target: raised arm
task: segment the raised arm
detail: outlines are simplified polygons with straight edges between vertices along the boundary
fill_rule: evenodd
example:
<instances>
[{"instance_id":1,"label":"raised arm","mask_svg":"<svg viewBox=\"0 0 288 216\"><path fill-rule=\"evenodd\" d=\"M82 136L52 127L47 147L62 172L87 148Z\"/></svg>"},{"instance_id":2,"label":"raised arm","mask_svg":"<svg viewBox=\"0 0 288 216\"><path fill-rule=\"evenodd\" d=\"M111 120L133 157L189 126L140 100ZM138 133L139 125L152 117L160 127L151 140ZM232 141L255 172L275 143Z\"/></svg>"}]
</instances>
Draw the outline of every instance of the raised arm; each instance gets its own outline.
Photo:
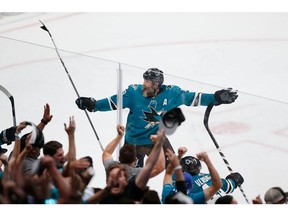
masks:
<instances>
[{"instance_id":1,"label":"raised arm","mask_svg":"<svg viewBox=\"0 0 288 216\"><path fill-rule=\"evenodd\" d=\"M170 149L166 149L166 155L168 158L170 162L166 169L165 175L164 176L163 185L167 184L171 184L172 186L172 177L173 171L175 171L176 179L176 181L185 181L183 174L182 167L180 164L179 159L179 157L174 154ZM185 193L186 195L186 192Z\"/></svg>"},{"instance_id":2,"label":"raised arm","mask_svg":"<svg viewBox=\"0 0 288 216\"><path fill-rule=\"evenodd\" d=\"M156 164L155 164L151 173L150 178L154 177L161 173L161 172L165 170L165 157L163 148L162 148L159 156L156 162ZM151 135L150 140L151 138L151 140L154 145L157 140L157 135Z\"/></svg>"},{"instance_id":3,"label":"raised arm","mask_svg":"<svg viewBox=\"0 0 288 216\"><path fill-rule=\"evenodd\" d=\"M206 152L201 152L196 155L198 159L202 161L207 165L210 175L211 175L212 185L204 190L205 200L207 201L211 199L215 194L222 186L222 182L220 177L217 171L212 163L209 158Z\"/></svg>"},{"instance_id":4,"label":"raised arm","mask_svg":"<svg viewBox=\"0 0 288 216\"><path fill-rule=\"evenodd\" d=\"M125 127L122 125L118 124L117 127L117 136L107 145L102 154L102 161L104 165L104 161L108 160L109 159L113 159L113 157L112 155L123 136L125 131Z\"/></svg>"},{"instance_id":5,"label":"raised arm","mask_svg":"<svg viewBox=\"0 0 288 216\"><path fill-rule=\"evenodd\" d=\"M48 168L47 169L57 188L59 192L59 198L56 202L60 204L67 203L70 201L70 196L72 193L70 183L62 175L57 168L53 159L51 156L45 156L41 158L41 162L44 168Z\"/></svg>"},{"instance_id":6,"label":"raised arm","mask_svg":"<svg viewBox=\"0 0 288 216\"><path fill-rule=\"evenodd\" d=\"M76 151L75 138L75 134L76 124L74 118L74 116L71 116L69 119L69 126L67 127L66 123L64 123L65 131L66 131L68 135L68 139L69 145L67 156L67 161L68 163L72 161L76 160Z\"/></svg>"},{"instance_id":7,"label":"raised arm","mask_svg":"<svg viewBox=\"0 0 288 216\"><path fill-rule=\"evenodd\" d=\"M44 111L43 116L40 122L37 126L39 129L43 130L48 123L52 120L53 116L53 115L50 114L50 107L48 103L47 102L44 106Z\"/></svg>"},{"instance_id":8,"label":"raised arm","mask_svg":"<svg viewBox=\"0 0 288 216\"><path fill-rule=\"evenodd\" d=\"M164 140L164 136L165 134L163 129L159 129L157 133L157 139L149 156L147 160L145 165L137 176L135 182L136 185L141 189L145 189L146 186L151 175L152 170L156 163L160 154L161 150L163 147Z\"/></svg>"},{"instance_id":9,"label":"raised arm","mask_svg":"<svg viewBox=\"0 0 288 216\"><path fill-rule=\"evenodd\" d=\"M26 121L24 121L20 123L17 127L15 133L15 141L13 150L11 156L9 160L13 158L16 160L16 159L20 153L20 145L21 147L20 140L20 135L22 130L27 127Z\"/></svg>"}]
</instances>

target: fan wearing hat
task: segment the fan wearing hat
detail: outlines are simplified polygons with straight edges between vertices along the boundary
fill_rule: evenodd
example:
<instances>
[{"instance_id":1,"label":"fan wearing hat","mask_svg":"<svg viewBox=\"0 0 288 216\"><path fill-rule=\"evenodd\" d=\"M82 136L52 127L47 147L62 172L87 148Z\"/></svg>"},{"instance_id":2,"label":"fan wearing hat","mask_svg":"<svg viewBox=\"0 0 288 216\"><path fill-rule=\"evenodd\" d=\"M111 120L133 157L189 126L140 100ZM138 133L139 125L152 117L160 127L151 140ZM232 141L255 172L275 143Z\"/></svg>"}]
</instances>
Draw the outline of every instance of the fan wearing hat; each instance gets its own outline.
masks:
<instances>
[{"instance_id":1,"label":"fan wearing hat","mask_svg":"<svg viewBox=\"0 0 288 216\"><path fill-rule=\"evenodd\" d=\"M282 188L278 187L271 187L265 194L264 199L267 205L268 204L287 204L288 200L288 192L284 192Z\"/></svg>"},{"instance_id":2,"label":"fan wearing hat","mask_svg":"<svg viewBox=\"0 0 288 216\"><path fill-rule=\"evenodd\" d=\"M178 149L178 153L179 155L177 156L169 149L166 150L165 154L168 158L170 162L166 170L163 181L163 185L161 197L161 200L163 204L193 204L193 200L189 197L187 195L188 191L192 189L192 185L193 181L191 176L190 175L186 173L186 174L183 173L182 168L178 159L188 150L184 147Z\"/></svg>"},{"instance_id":3,"label":"fan wearing hat","mask_svg":"<svg viewBox=\"0 0 288 216\"><path fill-rule=\"evenodd\" d=\"M217 170L216 170L214 166L210 160L208 154L205 152L201 152L197 154L197 158L202 161L206 164L208 169L211 176L211 182L213 183L201 191L197 192L192 192L194 186L193 182L194 180L191 175L190 185L192 181L192 186L188 186L186 179L185 181L185 176L183 172L183 168L178 158L182 157L183 154L179 154L177 158L169 149L166 153L169 159L171 164L173 165L176 178L175 179L176 188L177 188L176 192L180 191L193 201L194 204L206 204L208 200L212 198L222 186L222 182ZM172 175L171 169L168 164L164 178L163 185L164 183L162 194L162 199L164 203L169 203L173 197L175 193L175 191L171 185L172 179ZM182 179L182 185L179 185ZM187 191L187 186L189 187ZM170 192L169 190L170 187ZM190 174L186 178L187 178ZM178 182L178 186L177 185Z\"/></svg>"},{"instance_id":4,"label":"fan wearing hat","mask_svg":"<svg viewBox=\"0 0 288 216\"><path fill-rule=\"evenodd\" d=\"M23 161L22 167L22 171L24 175L29 175L34 174L34 165L37 160L39 160L40 152L43 147L44 143L44 136L42 132L34 123L25 121L20 123L16 130L16 141L19 140L20 142L20 152L24 151L26 152L26 156ZM25 128L28 128L29 126L31 130L32 131L20 137L19 135L21 131ZM16 142L13 151L14 153L16 144Z\"/></svg>"},{"instance_id":5,"label":"fan wearing hat","mask_svg":"<svg viewBox=\"0 0 288 216\"><path fill-rule=\"evenodd\" d=\"M15 140L15 138L16 130L17 126L13 126L11 127L6 129L0 132L0 154L3 154L7 152L7 149L3 148L2 145L7 144L7 145L11 145ZM44 111L43 116L40 122L37 126L40 130L43 130L45 127L51 120L53 116L53 115L50 114L50 107L48 103L47 102L44 106ZM25 142L22 141L22 150L25 146ZM13 152L11 152L9 156L9 158L10 158ZM28 134L27 133L25 137L27 137ZM24 126L23 129L25 128Z\"/></svg>"},{"instance_id":6,"label":"fan wearing hat","mask_svg":"<svg viewBox=\"0 0 288 216\"><path fill-rule=\"evenodd\" d=\"M124 90L122 95L123 99L123 105L120 109L129 108L126 124L125 144L129 144L136 145L137 156L138 160L138 166L143 168L144 162L144 157L149 155L153 146L150 136L156 134L159 128L161 113L169 111L182 105L190 106L194 107L199 106L207 106L211 103L216 105L233 103L238 97L237 92L229 88L220 90L213 93L206 93L189 91L181 89L179 86L173 85L164 85L164 72L157 68L150 68L143 73L143 84L131 84ZM86 110L90 112L117 110L117 96L116 94L109 97L97 100L92 97L78 97L75 102L79 109ZM164 145L164 149L170 149L174 152L173 148L166 136Z\"/></svg>"},{"instance_id":7,"label":"fan wearing hat","mask_svg":"<svg viewBox=\"0 0 288 216\"><path fill-rule=\"evenodd\" d=\"M184 171L190 174L193 178L193 188L191 192L193 193L197 193L202 191L206 188L212 185L212 178L210 173L207 173L201 172L202 168L201 161L196 157L190 156L186 156L182 158L181 158L180 162L182 167ZM225 179L221 177L222 185L222 186L217 193L209 200L208 199L208 203L215 203L216 199L220 197L225 195L230 194L236 189L238 185L241 185L244 181L244 180L241 174L237 172L236 172L229 174Z\"/></svg>"}]
</instances>

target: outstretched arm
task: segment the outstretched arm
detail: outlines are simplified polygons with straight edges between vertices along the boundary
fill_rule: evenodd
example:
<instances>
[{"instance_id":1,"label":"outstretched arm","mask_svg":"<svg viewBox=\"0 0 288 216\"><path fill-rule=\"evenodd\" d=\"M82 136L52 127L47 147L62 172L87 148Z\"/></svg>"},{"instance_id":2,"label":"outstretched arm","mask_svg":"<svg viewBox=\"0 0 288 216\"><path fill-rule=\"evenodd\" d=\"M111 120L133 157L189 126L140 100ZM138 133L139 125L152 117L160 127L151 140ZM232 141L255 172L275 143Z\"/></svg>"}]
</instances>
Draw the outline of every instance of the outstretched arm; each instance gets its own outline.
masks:
<instances>
[{"instance_id":1,"label":"outstretched arm","mask_svg":"<svg viewBox=\"0 0 288 216\"><path fill-rule=\"evenodd\" d=\"M93 112L96 104L96 100L94 98L90 97L78 97L80 98L76 99L75 103L76 103L79 109L83 110L87 109L89 112Z\"/></svg>"}]
</instances>

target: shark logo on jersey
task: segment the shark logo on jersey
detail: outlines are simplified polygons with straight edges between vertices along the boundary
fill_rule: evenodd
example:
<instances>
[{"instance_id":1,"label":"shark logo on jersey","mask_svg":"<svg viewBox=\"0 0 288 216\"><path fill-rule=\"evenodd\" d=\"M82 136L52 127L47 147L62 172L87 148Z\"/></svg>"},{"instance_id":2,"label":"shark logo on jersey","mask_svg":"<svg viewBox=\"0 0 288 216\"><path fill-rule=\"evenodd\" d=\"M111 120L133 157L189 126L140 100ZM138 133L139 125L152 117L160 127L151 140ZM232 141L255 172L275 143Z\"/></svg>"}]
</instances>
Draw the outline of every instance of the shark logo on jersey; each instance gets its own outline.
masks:
<instances>
[{"instance_id":1,"label":"shark logo on jersey","mask_svg":"<svg viewBox=\"0 0 288 216\"><path fill-rule=\"evenodd\" d=\"M142 111L145 116L146 117L141 117L143 120L149 122L145 127L146 129L152 127L153 127L160 122L159 121L156 117L155 119L155 116L159 116L155 109L150 106L149 105L150 112L146 111Z\"/></svg>"},{"instance_id":2,"label":"shark logo on jersey","mask_svg":"<svg viewBox=\"0 0 288 216\"><path fill-rule=\"evenodd\" d=\"M149 106L150 108L154 107L155 109L157 106L157 101L155 100L151 100Z\"/></svg>"}]
</instances>

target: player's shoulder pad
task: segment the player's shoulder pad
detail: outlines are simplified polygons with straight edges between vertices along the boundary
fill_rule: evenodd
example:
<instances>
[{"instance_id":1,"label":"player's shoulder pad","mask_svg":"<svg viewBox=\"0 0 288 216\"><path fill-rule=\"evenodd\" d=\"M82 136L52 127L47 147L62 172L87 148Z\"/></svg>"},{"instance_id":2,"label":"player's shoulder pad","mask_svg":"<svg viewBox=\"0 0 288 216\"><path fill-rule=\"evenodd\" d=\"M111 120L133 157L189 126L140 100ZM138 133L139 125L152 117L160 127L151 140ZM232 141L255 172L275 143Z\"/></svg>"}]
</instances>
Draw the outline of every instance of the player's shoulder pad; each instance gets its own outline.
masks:
<instances>
[{"instance_id":1,"label":"player's shoulder pad","mask_svg":"<svg viewBox=\"0 0 288 216\"><path fill-rule=\"evenodd\" d=\"M171 89L175 86L173 85L168 85L167 84L166 89Z\"/></svg>"},{"instance_id":2,"label":"player's shoulder pad","mask_svg":"<svg viewBox=\"0 0 288 216\"><path fill-rule=\"evenodd\" d=\"M138 88L140 84L132 84L128 86L130 87L128 88L131 88L135 90L137 90L137 88Z\"/></svg>"}]
</instances>

